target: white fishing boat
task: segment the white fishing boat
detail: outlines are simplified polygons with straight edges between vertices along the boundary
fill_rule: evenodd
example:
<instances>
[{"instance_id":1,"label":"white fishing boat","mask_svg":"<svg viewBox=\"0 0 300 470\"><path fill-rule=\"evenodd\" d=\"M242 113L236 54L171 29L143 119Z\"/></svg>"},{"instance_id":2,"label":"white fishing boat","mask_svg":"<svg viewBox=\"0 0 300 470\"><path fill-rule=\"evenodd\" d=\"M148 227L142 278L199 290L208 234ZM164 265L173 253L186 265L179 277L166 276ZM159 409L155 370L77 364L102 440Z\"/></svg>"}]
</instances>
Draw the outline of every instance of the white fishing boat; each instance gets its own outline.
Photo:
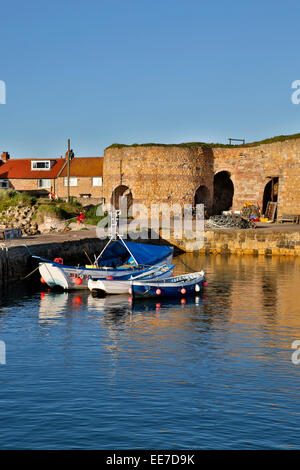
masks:
<instances>
[{"instance_id":1,"label":"white fishing boat","mask_svg":"<svg viewBox=\"0 0 300 470\"><path fill-rule=\"evenodd\" d=\"M168 264L172 263L173 253L173 247L162 246L131 242L126 242L121 238L109 242L96 260L94 265L76 266L65 265L62 259L59 258L52 261L36 256L33 257L40 259L39 270L42 278L41 280L51 288L59 287L66 290L75 289L87 289L89 279L105 279L110 280L114 279L125 280L133 276L147 272L150 267Z\"/></svg>"},{"instance_id":2,"label":"white fishing boat","mask_svg":"<svg viewBox=\"0 0 300 470\"><path fill-rule=\"evenodd\" d=\"M116 210L111 212L111 236L107 243L92 264L80 266L65 265L62 258L55 258L54 261L37 256L32 256L40 260L39 269L41 276L41 282L45 283L51 288L61 288L65 290L82 289L88 289L88 280L93 279L111 280L116 279L121 280L125 280L137 275L145 273L151 268L172 263L174 248L168 246L124 241L123 236L118 233L119 217L119 211Z\"/></svg>"},{"instance_id":3,"label":"white fishing boat","mask_svg":"<svg viewBox=\"0 0 300 470\"><path fill-rule=\"evenodd\" d=\"M132 275L129 279L123 280L119 280L118 278L110 279L89 279L88 283L88 287L92 293L99 294L123 294L127 293L130 287L133 280L151 280L163 279L172 276L174 269L174 265L163 265L159 266L152 267L142 273L136 275Z\"/></svg>"}]
</instances>

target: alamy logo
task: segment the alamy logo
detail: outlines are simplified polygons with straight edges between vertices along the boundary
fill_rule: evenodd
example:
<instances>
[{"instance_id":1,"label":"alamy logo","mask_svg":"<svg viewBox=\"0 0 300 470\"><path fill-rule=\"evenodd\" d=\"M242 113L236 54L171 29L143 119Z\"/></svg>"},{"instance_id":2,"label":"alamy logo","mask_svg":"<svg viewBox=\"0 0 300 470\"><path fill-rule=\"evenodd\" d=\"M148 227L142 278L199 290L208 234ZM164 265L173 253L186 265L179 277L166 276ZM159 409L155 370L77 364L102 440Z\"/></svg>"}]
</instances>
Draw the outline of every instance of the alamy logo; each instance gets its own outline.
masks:
<instances>
[{"instance_id":1,"label":"alamy logo","mask_svg":"<svg viewBox=\"0 0 300 470\"><path fill-rule=\"evenodd\" d=\"M158 239L161 237L165 239L170 239L171 234L173 239L185 239L189 245L189 251L200 250L204 245L204 204L198 204L194 207L190 204L186 204L182 207L178 204L170 204L165 203L157 204L151 204L150 208L138 203L134 203L129 207L127 207L127 199L119 198L118 210L110 203L98 206L96 215L101 218L97 225L96 231L98 238L104 239L112 235L115 230L125 239L130 235L130 239ZM120 213L116 219L116 212Z\"/></svg>"},{"instance_id":2,"label":"alamy logo","mask_svg":"<svg viewBox=\"0 0 300 470\"><path fill-rule=\"evenodd\" d=\"M297 350L295 351L294 351L291 357L292 363L295 365L299 365L300 363L300 340L296 340L292 342L291 348Z\"/></svg>"},{"instance_id":3,"label":"alamy logo","mask_svg":"<svg viewBox=\"0 0 300 470\"><path fill-rule=\"evenodd\" d=\"M296 90L292 93L291 100L293 104L299 104L300 102L300 80L296 80L292 82L291 88L294 89Z\"/></svg>"},{"instance_id":4,"label":"alamy logo","mask_svg":"<svg viewBox=\"0 0 300 470\"><path fill-rule=\"evenodd\" d=\"M6 104L6 85L4 81L2 80L0 80L0 104Z\"/></svg>"},{"instance_id":5,"label":"alamy logo","mask_svg":"<svg viewBox=\"0 0 300 470\"><path fill-rule=\"evenodd\" d=\"M0 340L0 364L5 365L6 363L6 347L5 342Z\"/></svg>"}]
</instances>

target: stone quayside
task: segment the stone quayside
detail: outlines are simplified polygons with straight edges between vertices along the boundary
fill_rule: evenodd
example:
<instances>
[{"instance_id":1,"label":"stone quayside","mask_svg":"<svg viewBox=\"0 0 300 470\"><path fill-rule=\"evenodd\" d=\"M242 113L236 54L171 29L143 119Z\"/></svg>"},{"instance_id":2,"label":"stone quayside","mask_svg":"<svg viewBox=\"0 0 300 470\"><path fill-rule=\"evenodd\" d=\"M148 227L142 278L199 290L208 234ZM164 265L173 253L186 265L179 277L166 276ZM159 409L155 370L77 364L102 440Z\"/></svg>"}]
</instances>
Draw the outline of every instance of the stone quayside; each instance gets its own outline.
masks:
<instances>
[{"instance_id":1,"label":"stone quayside","mask_svg":"<svg viewBox=\"0 0 300 470\"><path fill-rule=\"evenodd\" d=\"M1 287L17 281L22 281L38 264L33 260L30 253L50 259L61 256L65 262L74 265L87 263L86 253L92 258L94 253L99 253L106 242L96 237L96 228L85 231L69 231L66 239L66 233L60 232L54 234L42 235L7 241L1 243L0 256L0 281ZM290 225L282 227L275 225L271 227L262 227L254 229L234 229L228 228L224 229L206 230L204 234L204 246L194 254L196 255L207 254L239 255L288 256L300 256L300 227L296 228ZM185 251L189 251L189 241L184 239L179 240L172 237L172 232L169 240L153 240L152 243L171 243L175 248L175 254ZM151 243L151 239L144 242Z\"/></svg>"}]
</instances>

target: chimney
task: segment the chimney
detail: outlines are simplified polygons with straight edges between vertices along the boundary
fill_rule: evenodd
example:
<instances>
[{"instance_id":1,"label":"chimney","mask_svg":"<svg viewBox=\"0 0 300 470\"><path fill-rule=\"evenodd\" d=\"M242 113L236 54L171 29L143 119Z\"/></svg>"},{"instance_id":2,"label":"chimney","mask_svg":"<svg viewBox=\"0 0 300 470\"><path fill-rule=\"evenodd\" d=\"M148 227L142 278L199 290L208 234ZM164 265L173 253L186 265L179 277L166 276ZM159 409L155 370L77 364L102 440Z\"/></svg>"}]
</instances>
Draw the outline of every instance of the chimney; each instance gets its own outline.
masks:
<instances>
[{"instance_id":1,"label":"chimney","mask_svg":"<svg viewBox=\"0 0 300 470\"><path fill-rule=\"evenodd\" d=\"M7 152L2 152L1 159L1 164L4 163L6 163L10 158L10 154Z\"/></svg>"}]
</instances>

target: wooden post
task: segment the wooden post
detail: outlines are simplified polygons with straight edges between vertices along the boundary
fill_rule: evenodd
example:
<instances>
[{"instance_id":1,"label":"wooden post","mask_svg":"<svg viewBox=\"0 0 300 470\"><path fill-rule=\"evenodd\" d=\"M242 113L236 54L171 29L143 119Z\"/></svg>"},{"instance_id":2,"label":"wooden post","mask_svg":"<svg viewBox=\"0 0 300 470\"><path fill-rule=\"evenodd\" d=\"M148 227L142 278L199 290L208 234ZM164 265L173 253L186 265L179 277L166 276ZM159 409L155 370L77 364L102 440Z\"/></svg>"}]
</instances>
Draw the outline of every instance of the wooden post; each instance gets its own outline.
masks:
<instances>
[{"instance_id":1,"label":"wooden post","mask_svg":"<svg viewBox=\"0 0 300 470\"><path fill-rule=\"evenodd\" d=\"M271 201L274 202L274 177L272 177L271 182Z\"/></svg>"}]
</instances>

